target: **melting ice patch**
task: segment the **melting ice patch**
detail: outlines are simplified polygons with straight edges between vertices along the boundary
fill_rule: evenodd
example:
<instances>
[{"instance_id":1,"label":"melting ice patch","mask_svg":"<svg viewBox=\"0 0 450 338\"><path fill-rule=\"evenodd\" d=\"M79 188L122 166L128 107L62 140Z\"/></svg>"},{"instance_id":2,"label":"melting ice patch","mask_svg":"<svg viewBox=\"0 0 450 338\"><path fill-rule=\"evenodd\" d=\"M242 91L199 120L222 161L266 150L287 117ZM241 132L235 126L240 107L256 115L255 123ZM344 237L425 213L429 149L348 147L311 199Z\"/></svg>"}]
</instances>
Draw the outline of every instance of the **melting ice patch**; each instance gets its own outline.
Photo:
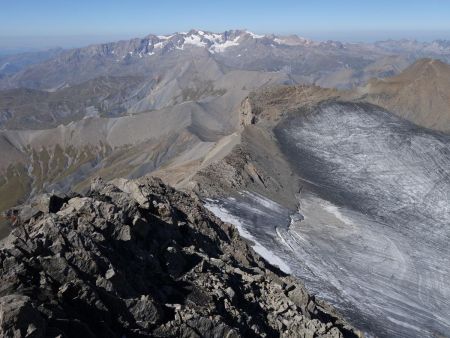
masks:
<instances>
[{"instance_id":1,"label":"melting ice patch","mask_svg":"<svg viewBox=\"0 0 450 338\"><path fill-rule=\"evenodd\" d=\"M233 214L230 207L227 208L216 201L209 200L204 204L210 211L224 222L232 224L237 228L241 236L253 242L252 248L262 257L272 264L277 266L286 273L292 273L291 268L275 253L265 245L264 245L253 235L247 230L248 224L245 219L241 218L235 214ZM265 215L258 208L254 208L253 213L254 211L256 217L264 217ZM259 196L253 195L255 197L261 201L263 198ZM229 202L236 203L236 199L230 199ZM271 204L275 208L279 208L275 203ZM243 207L249 211L248 205ZM247 193L247 197L252 195ZM268 200L265 201L267 207Z\"/></svg>"}]
</instances>

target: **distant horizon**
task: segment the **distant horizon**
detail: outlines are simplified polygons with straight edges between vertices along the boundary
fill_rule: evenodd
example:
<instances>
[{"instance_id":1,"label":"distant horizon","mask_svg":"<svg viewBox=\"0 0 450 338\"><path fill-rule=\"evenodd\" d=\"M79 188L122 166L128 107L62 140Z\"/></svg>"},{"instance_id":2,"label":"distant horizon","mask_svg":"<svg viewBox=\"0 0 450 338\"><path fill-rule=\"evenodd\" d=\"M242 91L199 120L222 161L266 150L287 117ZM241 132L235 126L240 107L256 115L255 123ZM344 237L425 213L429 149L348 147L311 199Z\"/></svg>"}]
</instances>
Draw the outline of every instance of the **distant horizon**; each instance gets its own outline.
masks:
<instances>
[{"instance_id":1,"label":"distant horizon","mask_svg":"<svg viewBox=\"0 0 450 338\"><path fill-rule=\"evenodd\" d=\"M450 22L447 17L450 12L450 2L435 0L379 0L375 2L363 2L355 0L323 0L319 3L303 0L258 0L216 2L197 0L189 2L178 0L169 0L162 2L143 0L131 0L126 2L119 0L79 0L75 2L67 0L22 0L3 2L0 13L0 48L33 48L46 49L55 47L70 48L144 36L150 34L170 34L177 31L186 31L192 28L196 28L214 32L222 32L231 28L245 28L258 34L273 33L279 35L294 34L315 40L336 40L346 42L370 42L391 39L395 40L404 39L427 41L438 39L450 39Z\"/></svg>"},{"instance_id":2,"label":"distant horizon","mask_svg":"<svg viewBox=\"0 0 450 338\"><path fill-rule=\"evenodd\" d=\"M272 34L285 36L288 35L295 35L316 41L326 41L330 40L351 43L373 43L378 41L397 40L414 40L422 42L430 42L436 40L450 40L450 31L410 32L397 32L393 33L373 32L360 32L351 36L349 32L335 32L328 34L325 32L310 32L305 34L293 32L265 32L257 31L246 28L232 28L218 31L214 30L199 28L192 28L183 31L178 30L163 32L132 33L115 35L98 35L94 34L90 35L32 36L0 36L0 54L13 54L17 52L21 52L38 51L59 48L67 49L84 47L89 45L106 43L137 38L142 38L151 34L160 35L168 35L179 32L186 32L192 29L207 31L216 33L220 33L231 30L248 30L257 34L263 34L267 35Z\"/></svg>"}]
</instances>

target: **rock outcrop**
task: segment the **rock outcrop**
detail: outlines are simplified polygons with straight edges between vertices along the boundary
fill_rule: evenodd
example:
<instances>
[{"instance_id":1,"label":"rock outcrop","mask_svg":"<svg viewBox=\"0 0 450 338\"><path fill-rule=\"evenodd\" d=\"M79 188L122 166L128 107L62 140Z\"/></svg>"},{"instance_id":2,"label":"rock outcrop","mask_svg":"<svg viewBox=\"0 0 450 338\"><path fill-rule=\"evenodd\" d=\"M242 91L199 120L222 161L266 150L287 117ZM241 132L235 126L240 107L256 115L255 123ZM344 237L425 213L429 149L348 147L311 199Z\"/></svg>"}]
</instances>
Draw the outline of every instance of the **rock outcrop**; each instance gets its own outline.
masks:
<instances>
[{"instance_id":1,"label":"rock outcrop","mask_svg":"<svg viewBox=\"0 0 450 338\"><path fill-rule=\"evenodd\" d=\"M135 181L117 180L108 184L96 179L87 195L67 198L62 206L57 204L50 209L41 208L41 212L19 220L14 230L2 244L0 251L0 336L5 337L331 337L355 337L357 332L340 319L331 308L321 303L308 293L299 282L270 265L258 256L238 234L234 227L221 221L204 208L196 195L178 192L154 178L145 178Z\"/></svg>"},{"instance_id":2,"label":"rock outcrop","mask_svg":"<svg viewBox=\"0 0 450 338\"><path fill-rule=\"evenodd\" d=\"M240 126L239 124L240 129L243 129L248 125L254 124L256 122L256 118L252 110L252 105L250 100L248 96L247 98L245 98L241 104L241 106L239 112L240 122Z\"/></svg>"}]
</instances>

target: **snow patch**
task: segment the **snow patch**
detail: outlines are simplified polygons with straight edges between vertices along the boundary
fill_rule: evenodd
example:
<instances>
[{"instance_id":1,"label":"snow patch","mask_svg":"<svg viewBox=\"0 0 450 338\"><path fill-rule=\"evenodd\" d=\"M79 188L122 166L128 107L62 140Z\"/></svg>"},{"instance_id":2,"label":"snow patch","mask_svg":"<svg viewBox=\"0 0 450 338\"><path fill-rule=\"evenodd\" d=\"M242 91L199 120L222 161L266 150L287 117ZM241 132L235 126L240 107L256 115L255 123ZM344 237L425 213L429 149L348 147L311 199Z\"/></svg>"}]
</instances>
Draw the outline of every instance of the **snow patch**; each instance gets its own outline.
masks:
<instances>
[{"instance_id":1,"label":"snow patch","mask_svg":"<svg viewBox=\"0 0 450 338\"><path fill-rule=\"evenodd\" d=\"M184 39L184 43L187 44L193 45L199 47L204 47L207 45L204 41L203 42L201 37L197 35L193 35L189 36Z\"/></svg>"},{"instance_id":2,"label":"snow patch","mask_svg":"<svg viewBox=\"0 0 450 338\"><path fill-rule=\"evenodd\" d=\"M218 205L207 202L204 206L224 222L229 223L235 226L238 230L240 235L254 243L252 247L259 255L265 259L271 264L277 266L284 272L290 274L291 270L289 266L279 257L256 240L256 238L249 233L244 227L240 219L231 214L224 208Z\"/></svg>"},{"instance_id":3,"label":"snow patch","mask_svg":"<svg viewBox=\"0 0 450 338\"><path fill-rule=\"evenodd\" d=\"M239 36L232 40L228 40L224 42L216 42L210 47L210 51L214 53L214 52L218 52L219 53L224 52L227 48L240 45L239 44L238 40L239 42L240 37Z\"/></svg>"},{"instance_id":4,"label":"snow patch","mask_svg":"<svg viewBox=\"0 0 450 338\"><path fill-rule=\"evenodd\" d=\"M254 39L260 39L265 37L265 35L259 35L249 31L246 31L246 33L252 37Z\"/></svg>"},{"instance_id":5,"label":"snow patch","mask_svg":"<svg viewBox=\"0 0 450 338\"><path fill-rule=\"evenodd\" d=\"M251 198L264 207L270 210L272 210L279 213L283 213L283 207L279 204L261 195L252 192L246 191L242 192L241 194Z\"/></svg>"},{"instance_id":6,"label":"snow patch","mask_svg":"<svg viewBox=\"0 0 450 338\"><path fill-rule=\"evenodd\" d=\"M174 35L173 34L171 35L160 35L156 36L159 38L157 39L163 40L167 40L171 39Z\"/></svg>"},{"instance_id":7,"label":"snow patch","mask_svg":"<svg viewBox=\"0 0 450 338\"><path fill-rule=\"evenodd\" d=\"M218 42L222 42L223 40L223 36L221 34L211 33L206 33L202 36L206 39L212 41Z\"/></svg>"}]
</instances>

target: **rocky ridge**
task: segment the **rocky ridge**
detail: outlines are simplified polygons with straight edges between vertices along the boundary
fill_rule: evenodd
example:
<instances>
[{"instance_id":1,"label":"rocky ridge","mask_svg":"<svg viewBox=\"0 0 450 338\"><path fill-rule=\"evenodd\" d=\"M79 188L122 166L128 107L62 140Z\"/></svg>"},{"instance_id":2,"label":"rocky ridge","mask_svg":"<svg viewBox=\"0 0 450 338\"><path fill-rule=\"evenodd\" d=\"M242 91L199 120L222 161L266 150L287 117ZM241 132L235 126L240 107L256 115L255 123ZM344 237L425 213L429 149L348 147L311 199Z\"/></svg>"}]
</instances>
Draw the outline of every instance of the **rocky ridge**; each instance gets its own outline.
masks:
<instances>
[{"instance_id":1,"label":"rocky ridge","mask_svg":"<svg viewBox=\"0 0 450 338\"><path fill-rule=\"evenodd\" d=\"M344 322L331 308L308 294L302 284L273 267L259 257L239 235L234 227L221 221L204 208L197 195L179 192L165 185L158 179L145 177L138 180L116 180L106 184L100 179L94 181L89 192L84 196L41 196L39 201L29 206L16 209L10 216L15 219L15 230L1 243L0 255L0 335L4 337L287 337L355 337L358 333Z\"/></svg>"},{"instance_id":2,"label":"rocky ridge","mask_svg":"<svg viewBox=\"0 0 450 338\"><path fill-rule=\"evenodd\" d=\"M241 142L237 145L223 158L198 171L194 177L195 187L201 196L212 198L229 196L244 190L252 191L270 198L293 210L297 207L295 194L298 192L299 186L298 182L299 178L292 169L286 158L281 153L272 130L281 121L291 114L298 112L299 107L312 107L321 102L342 99L347 92L331 89L322 88L318 86L300 85L296 86L276 86L253 92L242 103L239 111L241 132Z\"/></svg>"},{"instance_id":3,"label":"rocky ridge","mask_svg":"<svg viewBox=\"0 0 450 338\"><path fill-rule=\"evenodd\" d=\"M217 33L193 29L188 32L179 32L168 35L157 35L151 34L141 38L92 45L82 48L60 51L47 58L39 58L20 67L10 67L18 62L19 56L7 59L0 58L0 89L26 88L55 91L62 88L80 84L100 77L115 76L119 77L144 76L157 82L171 73L172 68L178 75L189 61L193 59L201 61L203 75L212 76L218 71L240 70L244 71L279 72L285 73L296 83L313 83L327 87L350 88L364 83L372 77L383 77L395 75L417 59L425 57L437 58L445 61L450 59L449 41L438 41L426 43L420 43L412 41L389 41L374 43L343 43L336 41L319 42L296 36L260 35L244 30L233 30ZM12 68L2 74L2 68ZM152 82L146 81L150 87Z\"/></svg>"}]
</instances>

